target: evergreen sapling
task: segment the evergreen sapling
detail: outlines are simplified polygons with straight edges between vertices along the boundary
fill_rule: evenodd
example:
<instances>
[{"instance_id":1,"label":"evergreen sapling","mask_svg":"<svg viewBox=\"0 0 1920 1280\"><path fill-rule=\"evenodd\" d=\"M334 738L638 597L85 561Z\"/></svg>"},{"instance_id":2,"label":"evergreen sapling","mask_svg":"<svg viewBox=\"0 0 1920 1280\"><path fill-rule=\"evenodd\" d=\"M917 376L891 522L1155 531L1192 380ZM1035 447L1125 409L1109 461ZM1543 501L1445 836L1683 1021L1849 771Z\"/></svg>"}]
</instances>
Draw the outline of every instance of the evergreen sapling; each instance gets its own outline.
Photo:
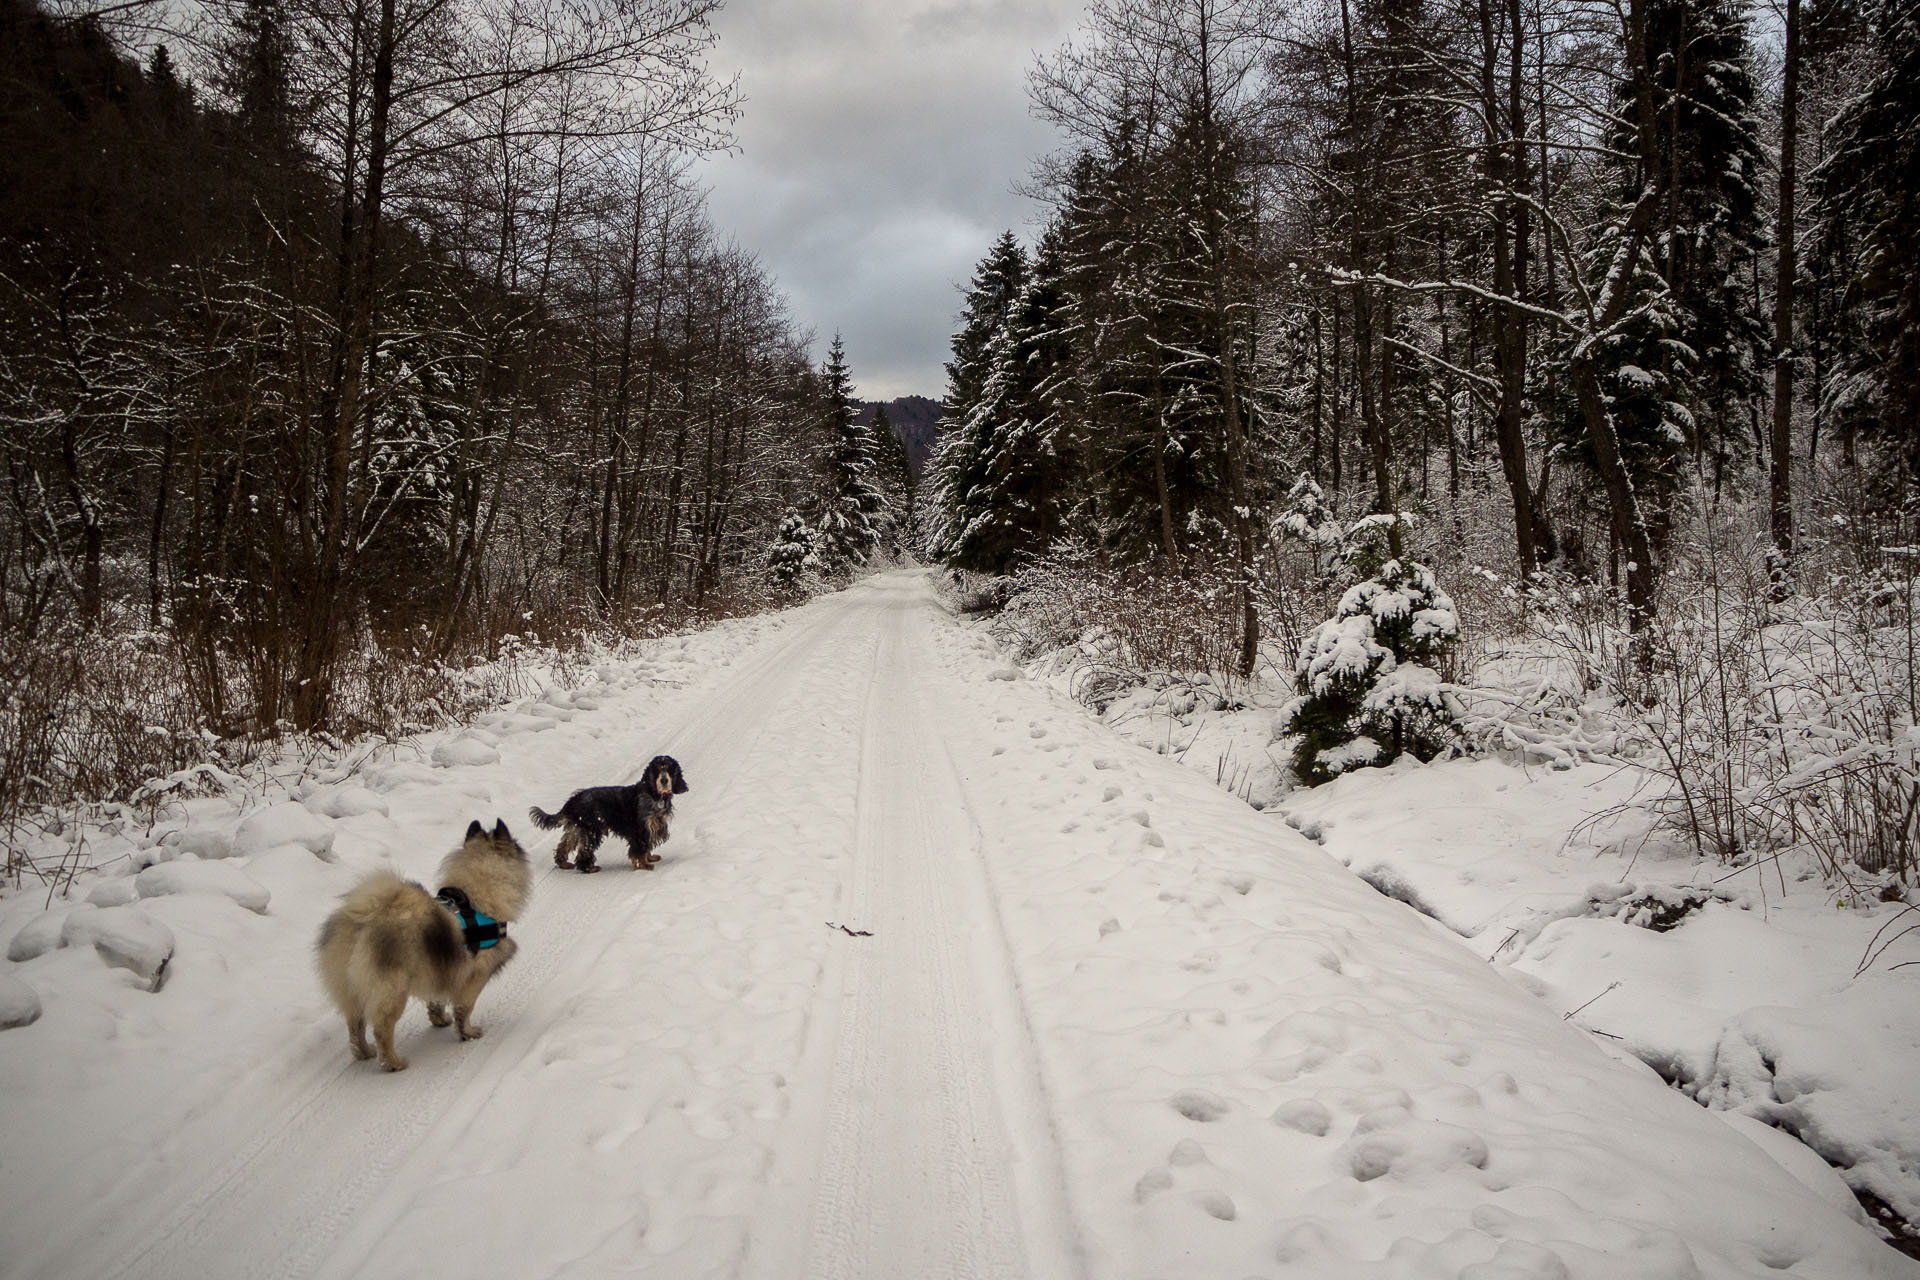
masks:
<instances>
[{"instance_id":1,"label":"evergreen sapling","mask_svg":"<svg viewBox=\"0 0 1920 1280\"><path fill-rule=\"evenodd\" d=\"M777 584L784 587L794 586L803 574L817 572L822 568L816 549L817 535L798 512L789 512L783 519L768 552L768 576Z\"/></svg>"},{"instance_id":2,"label":"evergreen sapling","mask_svg":"<svg viewBox=\"0 0 1920 1280\"><path fill-rule=\"evenodd\" d=\"M1371 515L1356 523L1345 535L1346 551L1355 572L1368 575L1344 592L1334 614L1302 642L1295 668L1296 698L1281 711L1282 734L1289 740L1294 774L1303 783L1316 786L1354 768L1385 765L1407 753L1427 762L1459 742L1454 723L1457 707L1438 667L1459 640L1455 606L1425 565L1392 553L1407 515Z\"/></svg>"}]
</instances>

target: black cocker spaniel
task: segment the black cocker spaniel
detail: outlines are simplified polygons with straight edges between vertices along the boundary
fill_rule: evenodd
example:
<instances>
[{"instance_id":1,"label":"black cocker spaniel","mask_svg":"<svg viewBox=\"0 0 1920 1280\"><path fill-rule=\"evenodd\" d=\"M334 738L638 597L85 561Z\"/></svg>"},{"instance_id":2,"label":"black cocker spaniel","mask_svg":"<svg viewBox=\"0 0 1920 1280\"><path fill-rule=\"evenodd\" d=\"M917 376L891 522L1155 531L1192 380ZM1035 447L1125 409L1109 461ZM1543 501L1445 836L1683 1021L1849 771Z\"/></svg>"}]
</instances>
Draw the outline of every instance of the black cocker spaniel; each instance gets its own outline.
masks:
<instances>
[{"instance_id":1,"label":"black cocker spaniel","mask_svg":"<svg viewBox=\"0 0 1920 1280\"><path fill-rule=\"evenodd\" d=\"M630 785L586 788L573 793L555 815L536 807L530 809L531 820L542 829L566 828L554 852L556 866L591 873L599 870L595 853L608 834L618 835L628 843L630 863L634 869L649 869L660 860L653 851L668 840L673 796L689 791L679 764L672 756L660 755L651 760L638 781Z\"/></svg>"}]
</instances>

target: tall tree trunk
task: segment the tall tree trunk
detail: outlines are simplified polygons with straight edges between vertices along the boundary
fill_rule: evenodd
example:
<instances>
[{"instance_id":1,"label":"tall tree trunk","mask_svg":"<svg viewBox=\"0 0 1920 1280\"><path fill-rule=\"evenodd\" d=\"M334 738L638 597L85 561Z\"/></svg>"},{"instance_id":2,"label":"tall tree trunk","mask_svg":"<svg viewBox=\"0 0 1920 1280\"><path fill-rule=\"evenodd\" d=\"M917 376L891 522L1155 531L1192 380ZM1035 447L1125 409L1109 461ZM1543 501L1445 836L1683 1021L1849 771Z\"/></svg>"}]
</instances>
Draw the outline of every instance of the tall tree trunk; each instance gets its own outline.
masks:
<instances>
[{"instance_id":1,"label":"tall tree trunk","mask_svg":"<svg viewBox=\"0 0 1920 1280\"><path fill-rule=\"evenodd\" d=\"M1358 388L1360 414L1374 478L1373 508L1376 513L1387 514L1395 510L1391 472L1392 464L1391 445L1379 412L1373 362L1374 339L1372 309L1372 286L1363 284L1355 291L1354 304L1355 322L1354 343L1355 379Z\"/></svg>"},{"instance_id":2,"label":"tall tree trunk","mask_svg":"<svg viewBox=\"0 0 1920 1280\"><path fill-rule=\"evenodd\" d=\"M1210 11L1206 5L1199 6L1198 59L1202 143L1205 159L1201 172L1204 188L1202 195L1210 281L1210 299L1223 410L1232 536L1234 541L1242 633L1235 669L1243 679L1251 676L1258 657L1259 623L1253 596L1254 563L1251 510L1247 479L1246 444L1240 411L1232 290L1233 256L1226 241L1229 234L1224 207L1227 195L1220 167L1225 149L1213 84Z\"/></svg>"},{"instance_id":3,"label":"tall tree trunk","mask_svg":"<svg viewBox=\"0 0 1920 1280\"><path fill-rule=\"evenodd\" d=\"M161 624L161 555L175 461L177 432L170 414L163 425L163 448L148 549L149 604L148 627L156 631ZM175 400L170 392L167 403L170 411Z\"/></svg>"},{"instance_id":4,"label":"tall tree trunk","mask_svg":"<svg viewBox=\"0 0 1920 1280\"><path fill-rule=\"evenodd\" d=\"M1791 426L1794 388L1794 298L1796 269L1794 206L1798 113L1799 47L1799 0L1786 0L1785 36L1778 194L1776 210L1777 269L1774 314L1774 389L1770 447L1770 530L1774 547L1772 591L1776 599L1785 598L1793 541Z\"/></svg>"},{"instance_id":5,"label":"tall tree trunk","mask_svg":"<svg viewBox=\"0 0 1920 1280\"><path fill-rule=\"evenodd\" d=\"M644 217L645 174L643 154L636 186L627 257L628 278L624 296L618 368L610 426L612 441L611 460L604 478L596 560L596 600L603 614L610 612L615 596L613 513L616 493L627 458L627 432L634 331L640 285L641 242Z\"/></svg>"},{"instance_id":6,"label":"tall tree trunk","mask_svg":"<svg viewBox=\"0 0 1920 1280\"><path fill-rule=\"evenodd\" d=\"M345 283L328 458L327 514L316 581L307 606L293 711L300 727L323 725L330 710L333 676L344 615L342 591L353 549L354 532L349 526L349 486L364 400L377 291L377 255L389 145L388 127L392 102L397 23L396 0L382 0L372 68L367 138L367 169L358 212L343 225Z\"/></svg>"},{"instance_id":7,"label":"tall tree trunk","mask_svg":"<svg viewBox=\"0 0 1920 1280\"><path fill-rule=\"evenodd\" d=\"M1153 379L1153 396L1155 409L1156 427L1153 443L1153 473L1156 498L1160 519L1160 531L1166 571L1171 574L1178 574L1180 561L1166 470L1166 446L1167 442L1166 409L1160 379L1160 369L1156 363Z\"/></svg>"},{"instance_id":8,"label":"tall tree trunk","mask_svg":"<svg viewBox=\"0 0 1920 1280\"><path fill-rule=\"evenodd\" d=\"M1651 667L1650 630L1655 610L1656 571L1653 536L1646 512L1624 459L1600 383L1597 362L1597 337L1627 312L1633 294L1627 285L1663 202L1663 194L1651 177L1643 188L1623 228L1621 242L1602 289L1602 308L1594 318L1594 328L1577 343L1569 365L1569 374L1594 451L1596 466L1609 500L1610 525L1617 548L1627 557L1625 572L1629 631L1633 641L1635 663L1644 673ZM1636 14L1643 0L1633 0Z\"/></svg>"},{"instance_id":9,"label":"tall tree trunk","mask_svg":"<svg viewBox=\"0 0 1920 1280\"><path fill-rule=\"evenodd\" d=\"M1494 313L1492 341L1501 390L1494 420L1496 441L1513 511L1517 560L1523 577L1530 578L1538 568L1532 501L1522 417L1525 377L1526 327L1515 306L1502 306ZM1510 3L1514 57L1507 112L1502 110L1497 80L1499 41L1493 0L1481 0L1479 9L1481 49L1480 91L1483 101L1489 182L1502 191L1518 180L1515 159L1522 149L1518 89L1520 39L1516 3ZM1524 288L1524 249L1515 239L1526 234L1526 219L1510 207L1519 203L1507 198L1491 220L1493 291L1502 298L1519 299Z\"/></svg>"},{"instance_id":10,"label":"tall tree trunk","mask_svg":"<svg viewBox=\"0 0 1920 1280\"><path fill-rule=\"evenodd\" d=\"M1328 445L1329 479L1331 488L1337 496L1343 487L1343 455L1348 399L1342 384L1343 357L1342 344L1343 331L1340 298L1337 291L1332 300L1333 349L1331 366L1334 386L1331 438Z\"/></svg>"},{"instance_id":11,"label":"tall tree trunk","mask_svg":"<svg viewBox=\"0 0 1920 1280\"><path fill-rule=\"evenodd\" d=\"M1312 405L1310 418L1311 434L1310 475L1321 475L1323 443L1322 439L1325 372L1324 349L1320 309L1318 305L1311 305L1310 310L1314 365Z\"/></svg>"}]
</instances>

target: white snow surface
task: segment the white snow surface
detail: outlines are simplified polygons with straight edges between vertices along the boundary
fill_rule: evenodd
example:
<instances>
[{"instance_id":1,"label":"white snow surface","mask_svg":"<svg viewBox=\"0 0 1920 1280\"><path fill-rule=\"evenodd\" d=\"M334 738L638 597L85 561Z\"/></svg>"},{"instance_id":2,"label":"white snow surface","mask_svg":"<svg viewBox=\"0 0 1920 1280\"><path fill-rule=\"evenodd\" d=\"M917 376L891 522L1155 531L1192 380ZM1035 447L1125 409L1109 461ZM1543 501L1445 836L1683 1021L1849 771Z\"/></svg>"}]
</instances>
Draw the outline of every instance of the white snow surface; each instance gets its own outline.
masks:
<instances>
[{"instance_id":1,"label":"white snow surface","mask_svg":"<svg viewBox=\"0 0 1920 1280\"><path fill-rule=\"evenodd\" d=\"M1464 945L1610 1047L1654 1065L1689 1096L1720 1112L1736 1112L1797 1135L1847 1180L1915 1222L1920 1216L1920 964L1895 967L1920 955L1911 936L1863 968L1877 932L1889 938L1914 917L1898 903L1864 902L1807 865L1792 870L1766 860L1735 869L1694 857L1632 810L1603 816L1633 799L1644 781L1629 770L1595 764L1563 769L1526 768L1486 757L1421 766L1409 760L1283 797L1280 811L1368 881L1445 923ZM1643 902L1675 903L1705 900L1667 932L1633 926L1652 914Z\"/></svg>"},{"instance_id":2,"label":"white snow surface","mask_svg":"<svg viewBox=\"0 0 1920 1280\"><path fill-rule=\"evenodd\" d=\"M901 571L783 613L668 641L456 730L356 761L304 791L327 840L282 808L245 839L102 838L75 901L155 847L224 852L272 901L249 911L212 880L110 910L57 903L69 930L82 914L146 913L177 940L168 981L158 992L82 947L29 948L6 972L38 991L43 1016L0 1037L0 1275L11 1277L473 1276L565 1277L1427 1277L1915 1277L1920 1271L1725 1121L1564 1018L1437 924L1378 894L1313 842L1183 766L1124 740L948 618L919 574ZM512 929L522 951L479 1000L484 1039L463 1044L410 1008L398 1040L413 1066L396 1076L355 1060L311 970L314 933L340 893L375 868L424 879L472 819L506 819L535 859L533 904ZM526 806L555 807L574 787L628 781L658 752L678 757L690 782L657 870L631 872L616 844L596 877L555 870ZM45 890L0 898L0 937L38 925ZM235 830L230 800L195 800L183 830Z\"/></svg>"},{"instance_id":3,"label":"white snow surface","mask_svg":"<svg viewBox=\"0 0 1920 1280\"><path fill-rule=\"evenodd\" d=\"M0 969L0 1031L27 1025L38 1019L42 1010L38 995L27 983Z\"/></svg>"}]
</instances>

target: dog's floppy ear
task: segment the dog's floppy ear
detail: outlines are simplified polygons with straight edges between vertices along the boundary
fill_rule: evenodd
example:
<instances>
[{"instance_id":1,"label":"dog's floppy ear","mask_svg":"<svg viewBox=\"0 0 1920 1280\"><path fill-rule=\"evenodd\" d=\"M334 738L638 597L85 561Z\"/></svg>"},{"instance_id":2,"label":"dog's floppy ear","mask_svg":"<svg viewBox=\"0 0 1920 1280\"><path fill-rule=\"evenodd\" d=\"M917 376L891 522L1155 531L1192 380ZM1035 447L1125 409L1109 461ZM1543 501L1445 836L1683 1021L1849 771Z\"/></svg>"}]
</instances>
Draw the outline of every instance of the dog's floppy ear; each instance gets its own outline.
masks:
<instances>
[{"instance_id":1,"label":"dog's floppy ear","mask_svg":"<svg viewBox=\"0 0 1920 1280\"><path fill-rule=\"evenodd\" d=\"M673 794L685 794L689 789L677 760L671 757L667 757L667 765L673 779Z\"/></svg>"},{"instance_id":2,"label":"dog's floppy ear","mask_svg":"<svg viewBox=\"0 0 1920 1280\"><path fill-rule=\"evenodd\" d=\"M477 837L481 837L485 835L485 831L480 821L476 819L471 822L469 827L466 832L465 839L471 840Z\"/></svg>"}]
</instances>

